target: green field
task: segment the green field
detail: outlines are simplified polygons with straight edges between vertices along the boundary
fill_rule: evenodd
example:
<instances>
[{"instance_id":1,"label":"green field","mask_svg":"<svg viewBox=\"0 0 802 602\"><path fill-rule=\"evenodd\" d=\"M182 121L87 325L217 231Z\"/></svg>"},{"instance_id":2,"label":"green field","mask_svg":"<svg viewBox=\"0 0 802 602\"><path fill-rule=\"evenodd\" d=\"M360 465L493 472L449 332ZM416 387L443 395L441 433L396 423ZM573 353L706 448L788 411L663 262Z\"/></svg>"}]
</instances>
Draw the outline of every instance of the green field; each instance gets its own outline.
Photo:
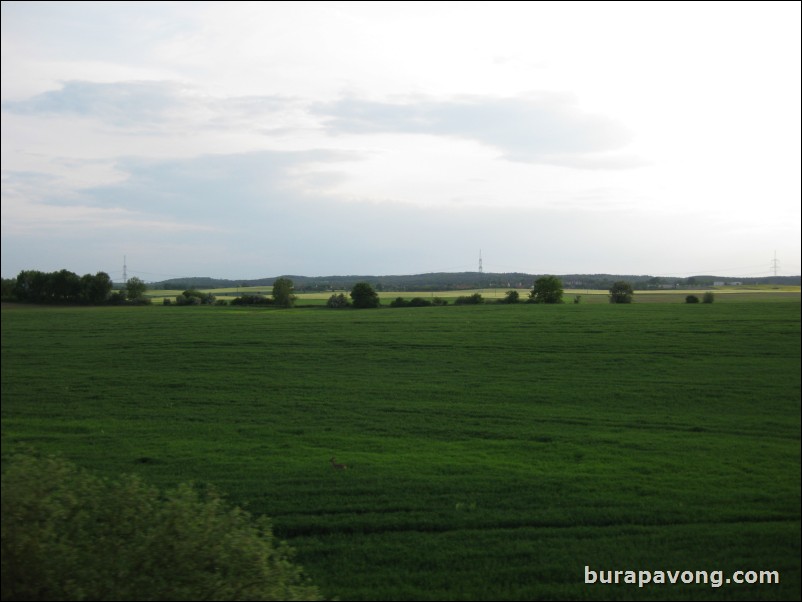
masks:
<instances>
[{"instance_id":1,"label":"green field","mask_svg":"<svg viewBox=\"0 0 802 602\"><path fill-rule=\"evenodd\" d=\"M504 305L337 311L311 308L290 310L211 307L4 308L2 312L2 454L23 445L60 455L104 475L135 472L161 487L189 480L213 484L253 512L271 515L277 533L298 550L297 560L327 596L343 600L542 599L800 599L800 304L798 295L755 302L746 298L708 305L679 303ZM597 570L632 570L779 571L780 585L585 585L584 566ZM350 469L336 472L328 463L333 455Z\"/></svg>"}]
</instances>

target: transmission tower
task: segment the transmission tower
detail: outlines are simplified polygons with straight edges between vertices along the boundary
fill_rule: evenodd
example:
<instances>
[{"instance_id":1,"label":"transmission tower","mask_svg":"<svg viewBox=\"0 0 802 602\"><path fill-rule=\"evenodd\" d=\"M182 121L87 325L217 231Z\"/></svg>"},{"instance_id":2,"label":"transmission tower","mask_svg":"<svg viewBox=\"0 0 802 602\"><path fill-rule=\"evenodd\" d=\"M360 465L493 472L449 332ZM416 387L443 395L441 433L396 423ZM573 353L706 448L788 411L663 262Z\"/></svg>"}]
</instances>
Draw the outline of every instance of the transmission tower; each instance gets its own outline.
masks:
<instances>
[{"instance_id":1,"label":"transmission tower","mask_svg":"<svg viewBox=\"0 0 802 602\"><path fill-rule=\"evenodd\" d=\"M481 250L480 248L479 256L478 271L480 275L483 274L482 255Z\"/></svg>"},{"instance_id":2,"label":"transmission tower","mask_svg":"<svg viewBox=\"0 0 802 602\"><path fill-rule=\"evenodd\" d=\"M775 278L778 274L778 270L779 262L777 258L776 251L774 253L774 257L772 261L773 276L774 274Z\"/></svg>"},{"instance_id":3,"label":"transmission tower","mask_svg":"<svg viewBox=\"0 0 802 602\"><path fill-rule=\"evenodd\" d=\"M122 276L123 283L127 283L128 278L127 276L127 272L126 257L124 254L124 262Z\"/></svg>"}]
</instances>

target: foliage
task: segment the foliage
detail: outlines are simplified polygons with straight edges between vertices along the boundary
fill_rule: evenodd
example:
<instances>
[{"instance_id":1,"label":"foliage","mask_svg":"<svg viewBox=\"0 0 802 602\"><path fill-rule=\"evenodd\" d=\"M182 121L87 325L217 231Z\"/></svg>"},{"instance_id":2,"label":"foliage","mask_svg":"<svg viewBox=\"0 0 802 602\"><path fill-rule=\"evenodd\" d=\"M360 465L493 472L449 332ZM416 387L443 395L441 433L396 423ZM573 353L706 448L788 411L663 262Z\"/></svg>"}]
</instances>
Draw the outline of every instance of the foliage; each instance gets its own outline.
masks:
<instances>
[{"instance_id":1,"label":"foliage","mask_svg":"<svg viewBox=\"0 0 802 602\"><path fill-rule=\"evenodd\" d=\"M272 294L275 305L280 307L289 308L293 306L296 298L293 292L293 282L291 279L282 277L275 280L273 287Z\"/></svg>"},{"instance_id":2,"label":"foliage","mask_svg":"<svg viewBox=\"0 0 802 602\"><path fill-rule=\"evenodd\" d=\"M537 279L530 294L530 301L536 303L555 304L563 302L562 298L563 294L562 281L558 278L554 276L544 276Z\"/></svg>"},{"instance_id":3,"label":"foliage","mask_svg":"<svg viewBox=\"0 0 802 602\"><path fill-rule=\"evenodd\" d=\"M326 305L328 308L337 309L345 308L349 306L349 302L347 297L342 293L331 295L327 301Z\"/></svg>"},{"instance_id":4,"label":"foliage","mask_svg":"<svg viewBox=\"0 0 802 602\"><path fill-rule=\"evenodd\" d=\"M91 304L101 304L106 302L113 288L113 284L109 275L104 272L97 272L94 276L87 274L81 277L81 286L84 299Z\"/></svg>"},{"instance_id":5,"label":"foliage","mask_svg":"<svg viewBox=\"0 0 802 602\"><path fill-rule=\"evenodd\" d=\"M13 296L14 287L16 283L16 280L11 278L2 278L2 286L0 296L1 300L12 300Z\"/></svg>"},{"instance_id":6,"label":"foliage","mask_svg":"<svg viewBox=\"0 0 802 602\"><path fill-rule=\"evenodd\" d=\"M614 283L610 289L610 302L615 304L624 303L631 303L634 294L632 285L628 282L624 281L618 281Z\"/></svg>"},{"instance_id":7,"label":"foliage","mask_svg":"<svg viewBox=\"0 0 802 602\"><path fill-rule=\"evenodd\" d=\"M144 294L147 290L147 285L142 280L137 277L131 277L125 284L126 298L130 301L138 299L144 296Z\"/></svg>"},{"instance_id":8,"label":"foliage","mask_svg":"<svg viewBox=\"0 0 802 602\"><path fill-rule=\"evenodd\" d=\"M263 295L255 294L245 294L235 298L231 302L232 305L273 305L274 300Z\"/></svg>"},{"instance_id":9,"label":"foliage","mask_svg":"<svg viewBox=\"0 0 802 602\"><path fill-rule=\"evenodd\" d=\"M575 295L573 302L575 304L579 304L581 301L581 295Z\"/></svg>"},{"instance_id":10,"label":"foliage","mask_svg":"<svg viewBox=\"0 0 802 602\"><path fill-rule=\"evenodd\" d=\"M709 304L714 302L715 295L712 291L708 291L704 293L703 298L703 303Z\"/></svg>"},{"instance_id":11,"label":"foliage","mask_svg":"<svg viewBox=\"0 0 802 602\"><path fill-rule=\"evenodd\" d=\"M370 284L366 282L360 282L355 284L350 294L353 301L353 306L358 309L373 308L379 307L380 303L378 295Z\"/></svg>"},{"instance_id":12,"label":"foliage","mask_svg":"<svg viewBox=\"0 0 802 602\"><path fill-rule=\"evenodd\" d=\"M317 589L305 583L299 568L290 563L291 550L273 537L270 523L264 518L253 520L249 514L224 502L213 490L199 494L187 483L163 494L133 475L115 481L103 480L59 459L17 455L3 465L2 486L2 599L51 600L63 599L76 600L237 600L241 599L294 600L319 599Z\"/></svg>"},{"instance_id":13,"label":"foliage","mask_svg":"<svg viewBox=\"0 0 802 602\"><path fill-rule=\"evenodd\" d=\"M460 296L454 301L455 305L474 305L483 304L485 301L480 293L475 293L471 295Z\"/></svg>"},{"instance_id":14,"label":"foliage","mask_svg":"<svg viewBox=\"0 0 802 602\"><path fill-rule=\"evenodd\" d=\"M688 304L695 304L700 302L699 298L695 295L687 295L685 298L685 302Z\"/></svg>"},{"instance_id":15,"label":"foliage","mask_svg":"<svg viewBox=\"0 0 802 602\"><path fill-rule=\"evenodd\" d=\"M390 303L390 307L424 307L431 306L434 304L432 300L426 299L421 297L417 297L407 300L402 297L398 297Z\"/></svg>"},{"instance_id":16,"label":"foliage","mask_svg":"<svg viewBox=\"0 0 802 602\"><path fill-rule=\"evenodd\" d=\"M210 305L215 303L215 296L211 293L204 293L194 289L184 290L181 295L177 296L175 301L177 305Z\"/></svg>"},{"instance_id":17,"label":"foliage","mask_svg":"<svg viewBox=\"0 0 802 602\"><path fill-rule=\"evenodd\" d=\"M46 273L35 270L24 270L19 273L13 286L11 293L17 300L25 302L69 304L102 304L108 300L112 289L112 283L109 275L104 272L99 272L93 276L89 274L79 277L74 273L64 269L57 272Z\"/></svg>"},{"instance_id":18,"label":"foliage","mask_svg":"<svg viewBox=\"0 0 802 602\"><path fill-rule=\"evenodd\" d=\"M510 290L506 292L504 299L500 300L501 303L512 304L520 302L520 295L518 291L514 290Z\"/></svg>"}]
</instances>

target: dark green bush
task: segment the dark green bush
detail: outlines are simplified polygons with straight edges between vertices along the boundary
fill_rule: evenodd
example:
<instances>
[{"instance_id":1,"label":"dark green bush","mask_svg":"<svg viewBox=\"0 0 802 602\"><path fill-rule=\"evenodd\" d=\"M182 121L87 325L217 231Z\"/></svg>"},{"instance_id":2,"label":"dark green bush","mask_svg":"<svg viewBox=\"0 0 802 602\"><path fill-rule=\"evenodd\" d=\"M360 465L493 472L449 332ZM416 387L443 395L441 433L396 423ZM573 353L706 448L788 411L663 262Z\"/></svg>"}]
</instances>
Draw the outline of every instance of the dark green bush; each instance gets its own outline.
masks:
<instances>
[{"instance_id":1,"label":"dark green bush","mask_svg":"<svg viewBox=\"0 0 802 602\"><path fill-rule=\"evenodd\" d=\"M190 305L213 304L215 300L215 296L210 293L204 293L194 289L184 290L182 294L176 297L176 305Z\"/></svg>"},{"instance_id":2,"label":"dark green bush","mask_svg":"<svg viewBox=\"0 0 802 602\"><path fill-rule=\"evenodd\" d=\"M708 291L704 293L703 298L703 303L713 303L714 301L714 293L710 291Z\"/></svg>"},{"instance_id":3,"label":"dark green bush","mask_svg":"<svg viewBox=\"0 0 802 602\"><path fill-rule=\"evenodd\" d=\"M2 600L217 600L254 599L267 600L319 600L319 590L305 582L300 569L290 562L291 550L274 537L266 518L255 519L239 508L230 506L212 491L200 494L191 486L185 484L163 494L132 475L113 481L95 477L60 459L22 456L4 462L2 480Z\"/></svg>"},{"instance_id":4,"label":"dark green bush","mask_svg":"<svg viewBox=\"0 0 802 602\"><path fill-rule=\"evenodd\" d=\"M353 301L353 307L358 309L377 308L380 306L380 300L374 288L368 282L359 282L354 285L350 294Z\"/></svg>"},{"instance_id":5,"label":"dark green bush","mask_svg":"<svg viewBox=\"0 0 802 602\"><path fill-rule=\"evenodd\" d=\"M624 281L616 281L610 289L610 303L619 304L625 304L632 303L634 292L631 283Z\"/></svg>"},{"instance_id":6,"label":"dark green bush","mask_svg":"<svg viewBox=\"0 0 802 602\"><path fill-rule=\"evenodd\" d=\"M697 296L693 295L689 295L685 297L685 302L691 304L699 303L699 299Z\"/></svg>"},{"instance_id":7,"label":"dark green bush","mask_svg":"<svg viewBox=\"0 0 802 602\"><path fill-rule=\"evenodd\" d=\"M274 300L263 295L255 294L245 294L232 300L231 305L272 305Z\"/></svg>"},{"instance_id":8,"label":"dark green bush","mask_svg":"<svg viewBox=\"0 0 802 602\"><path fill-rule=\"evenodd\" d=\"M336 309L345 308L349 306L349 302L347 297L342 293L331 295L326 304L328 308Z\"/></svg>"},{"instance_id":9,"label":"dark green bush","mask_svg":"<svg viewBox=\"0 0 802 602\"><path fill-rule=\"evenodd\" d=\"M455 301L455 305L483 304L485 301L480 293L474 293L473 295L467 296L462 296L458 297Z\"/></svg>"},{"instance_id":10,"label":"dark green bush","mask_svg":"<svg viewBox=\"0 0 802 602\"><path fill-rule=\"evenodd\" d=\"M520 302L520 295L518 291L514 290L510 290L506 292L506 293L504 298L499 301L501 303L514 304Z\"/></svg>"}]
</instances>

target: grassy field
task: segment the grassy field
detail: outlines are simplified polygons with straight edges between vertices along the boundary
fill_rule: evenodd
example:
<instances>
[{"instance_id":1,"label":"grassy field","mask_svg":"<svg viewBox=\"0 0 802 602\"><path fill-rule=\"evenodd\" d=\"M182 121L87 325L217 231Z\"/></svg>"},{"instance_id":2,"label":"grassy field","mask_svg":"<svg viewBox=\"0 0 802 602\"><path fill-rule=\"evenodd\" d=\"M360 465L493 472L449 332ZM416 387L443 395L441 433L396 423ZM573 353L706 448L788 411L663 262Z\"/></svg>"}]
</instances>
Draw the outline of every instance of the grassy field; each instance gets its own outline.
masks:
<instances>
[{"instance_id":1,"label":"grassy field","mask_svg":"<svg viewBox=\"0 0 802 602\"><path fill-rule=\"evenodd\" d=\"M135 472L162 486L190 480L214 484L236 502L272 517L276 531L298 550L298 559L327 596L345 600L434 599L800 599L800 304L798 296L694 306L672 303L487 306L364 310L285 310L224 307L44 308L9 307L2 310L2 445L4 455L21 444L60 455L103 474ZM780 571L780 585L585 585L584 566L597 570ZM349 469L335 472L328 463L333 455Z\"/></svg>"}]
</instances>

